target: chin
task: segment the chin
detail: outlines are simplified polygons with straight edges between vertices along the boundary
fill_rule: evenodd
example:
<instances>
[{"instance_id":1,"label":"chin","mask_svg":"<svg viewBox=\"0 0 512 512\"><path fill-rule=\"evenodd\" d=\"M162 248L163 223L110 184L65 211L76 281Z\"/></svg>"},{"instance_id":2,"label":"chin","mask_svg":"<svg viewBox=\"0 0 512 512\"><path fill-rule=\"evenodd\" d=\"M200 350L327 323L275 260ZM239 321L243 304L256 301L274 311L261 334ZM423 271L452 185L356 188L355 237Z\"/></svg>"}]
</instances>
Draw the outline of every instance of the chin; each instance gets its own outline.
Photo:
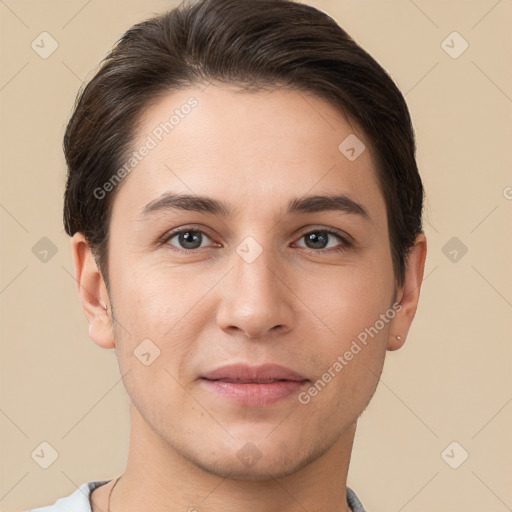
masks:
<instances>
[{"instance_id":1,"label":"chin","mask_svg":"<svg viewBox=\"0 0 512 512\"><path fill-rule=\"evenodd\" d=\"M261 451L253 442L248 442L234 450L225 447L221 452L224 456L215 458L215 454L209 454L213 457L209 459L197 453L189 460L204 471L222 477L227 477L234 480L261 481L288 476L295 473L309 464L322 454L322 450L318 450L318 453L297 449L290 446L280 448L279 446L262 448Z\"/></svg>"},{"instance_id":2,"label":"chin","mask_svg":"<svg viewBox=\"0 0 512 512\"><path fill-rule=\"evenodd\" d=\"M260 460L253 467L248 467L238 461L223 461L216 461L212 464L207 464L201 463L197 464L204 470L215 475L220 477L243 481L264 481L287 476L293 474L305 464L299 464L298 461L290 461L286 464Z\"/></svg>"}]
</instances>

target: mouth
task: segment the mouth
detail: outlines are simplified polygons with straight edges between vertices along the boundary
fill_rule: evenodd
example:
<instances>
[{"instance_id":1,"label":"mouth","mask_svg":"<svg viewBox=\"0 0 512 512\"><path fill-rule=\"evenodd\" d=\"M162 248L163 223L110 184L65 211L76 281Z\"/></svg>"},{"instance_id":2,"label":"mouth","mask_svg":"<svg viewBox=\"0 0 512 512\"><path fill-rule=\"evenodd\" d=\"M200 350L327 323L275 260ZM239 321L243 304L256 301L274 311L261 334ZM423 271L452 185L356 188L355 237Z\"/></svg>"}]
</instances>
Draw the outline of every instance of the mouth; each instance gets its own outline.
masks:
<instances>
[{"instance_id":1,"label":"mouth","mask_svg":"<svg viewBox=\"0 0 512 512\"><path fill-rule=\"evenodd\" d=\"M242 406L248 406L259 407L268 406L284 399L294 396L305 388L308 384L308 380L297 381L293 380L249 381L244 381L228 379L221 379L215 380L205 379L201 379L205 388L215 396L220 399L229 401Z\"/></svg>"},{"instance_id":2,"label":"mouth","mask_svg":"<svg viewBox=\"0 0 512 512\"><path fill-rule=\"evenodd\" d=\"M267 363L259 366L254 366L244 363L238 363L236 364L226 365L205 373L202 377L209 380L222 380L232 382L253 383L251 382L263 383L279 381L285 380L290 381L300 381L307 380L306 377L291 369L281 365L271 363Z\"/></svg>"},{"instance_id":3,"label":"mouth","mask_svg":"<svg viewBox=\"0 0 512 512\"><path fill-rule=\"evenodd\" d=\"M287 382L285 381L294 382L299 382L289 379L270 379L266 380L258 379L231 379L225 378L223 379L205 379L217 382L223 382L241 384L249 384L254 383L261 384L265 384L277 382Z\"/></svg>"},{"instance_id":4,"label":"mouth","mask_svg":"<svg viewBox=\"0 0 512 512\"><path fill-rule=\"evenodd\" d=\"M228 400L239 405L250 406L267 406L291 396L301 391L310 382L307 378L292 370L283 366L272 364L267 364L256 367L243 364L235 364L222 367L207 373L200 379L207 390L223 400Z\"/></svg>"}]
</instances>

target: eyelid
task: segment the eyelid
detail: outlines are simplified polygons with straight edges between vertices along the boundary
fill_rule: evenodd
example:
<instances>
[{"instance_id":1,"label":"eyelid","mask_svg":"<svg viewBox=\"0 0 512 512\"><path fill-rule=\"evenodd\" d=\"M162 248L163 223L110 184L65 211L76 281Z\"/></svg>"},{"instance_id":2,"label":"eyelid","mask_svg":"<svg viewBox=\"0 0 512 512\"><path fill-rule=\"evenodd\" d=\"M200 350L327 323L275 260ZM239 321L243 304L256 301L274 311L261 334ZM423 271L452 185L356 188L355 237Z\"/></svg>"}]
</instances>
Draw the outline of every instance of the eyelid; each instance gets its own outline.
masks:
<instances>
[{"instance_id":1,"label":"eyelid","mask_svg":"<svg viewBox=\"0 0 512 512\"><path fill-rule=\"evenodd\" d=\"M304 230L305 231L300 230L299 232L301 237L311 232L320 231L327 232L334 235L339 237L343 240L354 245L356 244L356 240L347 232L336 228L326 226L318 225L313 225Z\"/></svg>"},{"instance_id":2,"label":"eyelid","mask_svg":"<svg viewBox=\"0 0 512 512\"><path fill-rule=\"evenodd\" d=\"M346 232L339 230L335 228L325 227L315 227L313 226L302 232L298 238L298 240L302 239L306 235L313 232L325 232L338 238L340 242L337 246L326 249L313 249L306 247L301 247L301 248L313 253L318 253L320 254L325 253L330 254L334 252L341 252L349 249L356 246L356 242L354 238Z\"/></svg>"},{"instance_id":3,"label":"eyelid","mask_svg":"<svg viewBox=\"0 0 512 512\"><path fill-rule=\"evenodd\" d=\"M196 231L201 233L207 236L212 241L212 237L208 234L208 231L205 227L197 225L187 225L177 228L171 230L167 232L158 239L158 245L166 245L170 239L183 232L192 231ZM179 251L186 252L197 252L198 249L185 249L174 246L171 246Z\"/></svg>"}]
</instances>

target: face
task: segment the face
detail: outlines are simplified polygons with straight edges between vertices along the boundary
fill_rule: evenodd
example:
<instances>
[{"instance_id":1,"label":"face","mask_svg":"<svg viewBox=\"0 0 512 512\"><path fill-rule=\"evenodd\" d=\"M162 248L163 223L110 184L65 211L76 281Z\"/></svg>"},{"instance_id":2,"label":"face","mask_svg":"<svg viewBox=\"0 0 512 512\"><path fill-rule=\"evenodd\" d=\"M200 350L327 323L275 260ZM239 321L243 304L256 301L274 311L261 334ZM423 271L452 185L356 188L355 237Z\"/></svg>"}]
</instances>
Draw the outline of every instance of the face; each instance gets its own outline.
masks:
<instances>
[{"instance_id":1,"label":"face","mask_svg":"<svg viewBox=\"0 0 512 512\"><path fill-rule=\"evenodd\" d=\"M114 329L117 354L126 389L145 428L163 446L210 472L246 479L290 474L328 451L355 422L375 390L398 311L393 307L394 281L385 203L377 182L370 144L361 131L319 98L298 91L246 92L211 85L205 89L191 88L169 94L146 111L138 127L134 150L147 146L122 183L113 203L109 244L110 301L115 315ZM293 382L239 384L204 379L205 375L223 366L237 363L258 366L269 363L285 366L301 377ZM354 151L338 149L344 139L356 135ZM339 196L335 201L306 200L311 196ZM192 196L192 200L174 200L177 195ZM197 208L197 198L209 198ZM249 464L247 455L259 460Z\"/></svg>"}]
</instances>

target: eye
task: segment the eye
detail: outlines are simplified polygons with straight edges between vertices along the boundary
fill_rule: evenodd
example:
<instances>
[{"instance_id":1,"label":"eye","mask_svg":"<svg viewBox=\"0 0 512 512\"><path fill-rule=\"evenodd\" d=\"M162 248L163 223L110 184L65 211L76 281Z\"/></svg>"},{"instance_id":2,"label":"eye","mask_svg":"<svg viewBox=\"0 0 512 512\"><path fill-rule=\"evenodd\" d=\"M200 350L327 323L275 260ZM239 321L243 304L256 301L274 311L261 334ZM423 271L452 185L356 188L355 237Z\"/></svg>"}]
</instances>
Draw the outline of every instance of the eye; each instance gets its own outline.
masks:
<instances>
[{"instance_id":1,"label":"eye","mask_svg":"<svg viewBox=\"0 0 512 512\"><path fill-rule=\"evenodd\" d=\"M202 231L197 229L183 228L172 232L166 236L162 243L164 243L172 245L182 250L195 250L205 246L202 244L205 240L210 240L208 236ZM176 239L176 244L171 242L174 239Z\"/></svg>"},{"instance_id":2,"label":"eye","mask_svg":"<svg viewBox=\"0 0 512 512\"><path fill-rule=\"evenodd\" d=\"M314 251L325 249L332 249L335 251L341 251L351 247L353 244L348 239L337 232L329 229L322 228L311 231L301 236L301 239L305 239L305 247ZM341 243L328 246L333 238L337 238ZM329 250L324 252L330 252Z\"/></svg>"},{"instance_id":3,"label":"eye","mask_svg":"<svg viewBox=\"0 0 512 512\"><path fill-rule=\"evenodd\" d=\"M299 240L305 239L305 245L298 245L314 252L333 252L346 250L354 245L349 239L349 236L344 236L336 231L325 228L310 231L302 235ZM183 227L175 230L165 235L160 242L164 245L170 245L183 252L194 251L201 248L208 247L207 240L211 241L204 231L191 227ZM336 238L339 243L335 244Z\"/></svg>"}]
</instances>

